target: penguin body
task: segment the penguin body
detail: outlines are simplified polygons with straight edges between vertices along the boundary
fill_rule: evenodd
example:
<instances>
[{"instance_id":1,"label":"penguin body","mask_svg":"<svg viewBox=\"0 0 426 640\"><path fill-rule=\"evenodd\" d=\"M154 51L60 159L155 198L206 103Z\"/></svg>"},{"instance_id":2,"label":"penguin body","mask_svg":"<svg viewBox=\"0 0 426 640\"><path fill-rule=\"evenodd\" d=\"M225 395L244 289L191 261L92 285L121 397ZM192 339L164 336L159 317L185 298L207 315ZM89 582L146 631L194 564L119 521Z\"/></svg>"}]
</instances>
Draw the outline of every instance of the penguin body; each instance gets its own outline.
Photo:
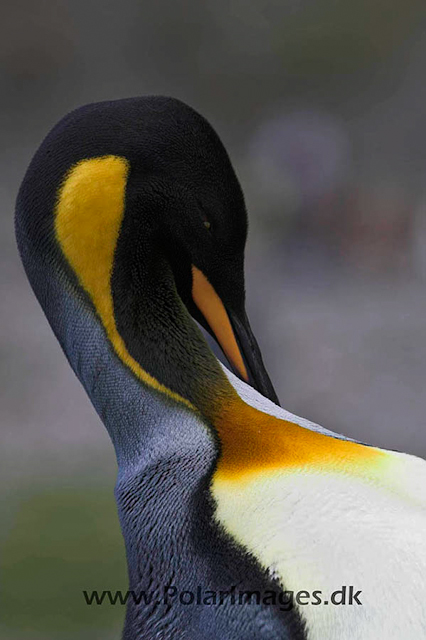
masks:
<instances>
[{"instance_id":1,"label":"penguin body","mask_svg":"<svg viewBox=\"0 0 426 640\"><path fill-rule=\"evenodd\" d=\"M112 438L118 461L116 496L128 561L129 588L137 599L129 597L123 638L127 639L266 640L333 640L426 638L426 497L426 463L420 459L356 443L281 410L244 311L243 258L247 224L243 195L225 150L208 122L183 103L169 98L151 97L88 105L66 116L49 134L34 157L18 195L16 225L19 248L29 280L66 355ZM220 365L209 348L194 320L217 338L238 378Z\"/></svg>"}]
</instances>

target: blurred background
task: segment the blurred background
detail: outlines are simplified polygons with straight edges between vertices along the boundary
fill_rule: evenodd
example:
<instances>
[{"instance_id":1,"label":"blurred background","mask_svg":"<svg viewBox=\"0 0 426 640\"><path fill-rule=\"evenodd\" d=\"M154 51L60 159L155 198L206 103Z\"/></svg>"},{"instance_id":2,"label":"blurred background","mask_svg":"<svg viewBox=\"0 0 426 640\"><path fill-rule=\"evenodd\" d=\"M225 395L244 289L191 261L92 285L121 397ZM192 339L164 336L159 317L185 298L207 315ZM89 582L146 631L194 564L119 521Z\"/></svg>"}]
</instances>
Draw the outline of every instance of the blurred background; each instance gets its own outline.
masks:
<instances>
[{"instance_id":1,"label":"blurred background","mask_svg":"<svg viewBox=\"0 0 426 640\"><path fill-rule=\"evenodd\" d=\"M378 445L426 456L425 394L426 366L426 134L426 8L423 0L220 0L167 2L163 0L54 0L16 0L2 5L0 24L1 129L0 338L1 359L0 474L3 490L0 540L2 569L0 637L10 640L119 638L124 608L85 606L81 590L127 588L124 554L113 499L116 465L108 436L69 367L27 283L16 250L13 229L14 199L30 157L53 124L70 109L92 101L156 93L177 96L203 113L215 127L229 151L245 192L251 223L246 262L249 316L282 403L288 409L334 430Z\"/></svg>"}]
</instances>

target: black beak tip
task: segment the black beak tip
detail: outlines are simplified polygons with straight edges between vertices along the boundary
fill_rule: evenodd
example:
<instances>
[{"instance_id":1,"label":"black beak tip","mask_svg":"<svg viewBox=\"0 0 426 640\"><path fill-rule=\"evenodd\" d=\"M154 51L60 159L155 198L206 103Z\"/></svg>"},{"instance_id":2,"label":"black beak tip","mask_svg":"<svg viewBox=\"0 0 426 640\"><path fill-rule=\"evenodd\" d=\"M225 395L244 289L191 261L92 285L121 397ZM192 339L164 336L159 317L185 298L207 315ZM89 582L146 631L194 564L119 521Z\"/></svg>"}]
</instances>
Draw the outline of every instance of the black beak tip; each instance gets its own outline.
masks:
<instances>
[{"instance_id":1,"label":"black beak tip","mask_svg":"<svg viewBox=\"0 0 426 640\"><path fill-rule=\"evenodd\" d=\"M265 368L263 367L261 374L260 380L256 381L255 377L249 373L249 384L255 389L262 395L280 407L280 402L278 397L272 384Z\"/></svg>"},{"instance_id":2,"label":"black beak tip","mask_svg":"<svg viewBox=\"0 0 426 640\"><path fill-rule=\"evenodd\" d=\"M253 334L245 311L237 313L228 310L228 312L238 345L246 367L248 378L248 383L261 394L279 406L280 402L265 367L259 347ZM235 373L241 378L240 372Z\"/></svg>"}]
</instances>

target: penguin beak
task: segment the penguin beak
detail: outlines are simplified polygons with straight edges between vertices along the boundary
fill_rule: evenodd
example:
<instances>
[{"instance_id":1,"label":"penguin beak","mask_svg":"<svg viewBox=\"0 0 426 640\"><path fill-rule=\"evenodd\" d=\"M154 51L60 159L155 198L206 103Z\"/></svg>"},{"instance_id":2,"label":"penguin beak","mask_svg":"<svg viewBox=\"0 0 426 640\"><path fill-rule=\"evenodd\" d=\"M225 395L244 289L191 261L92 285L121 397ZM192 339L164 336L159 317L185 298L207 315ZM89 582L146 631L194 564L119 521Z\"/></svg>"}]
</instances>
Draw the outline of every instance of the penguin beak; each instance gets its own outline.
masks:
<instances>
[{"instance_id":1,"label":"penguin beak","mask_svg":"<svg viewBox=\"0 0 426 640\"><path fill-rule=\"evenodd\" d=\"M252 386L263 395L275 403L279 405L279 401L264 365L259 347L251 329L245 310L237 312L230 309L227 310L213 287L202 272L193 265L192 270L193 281L192 286L192 299L205 320L211 332L217 341L235 372L238 376Z\"/></svg>"}]
</instances>

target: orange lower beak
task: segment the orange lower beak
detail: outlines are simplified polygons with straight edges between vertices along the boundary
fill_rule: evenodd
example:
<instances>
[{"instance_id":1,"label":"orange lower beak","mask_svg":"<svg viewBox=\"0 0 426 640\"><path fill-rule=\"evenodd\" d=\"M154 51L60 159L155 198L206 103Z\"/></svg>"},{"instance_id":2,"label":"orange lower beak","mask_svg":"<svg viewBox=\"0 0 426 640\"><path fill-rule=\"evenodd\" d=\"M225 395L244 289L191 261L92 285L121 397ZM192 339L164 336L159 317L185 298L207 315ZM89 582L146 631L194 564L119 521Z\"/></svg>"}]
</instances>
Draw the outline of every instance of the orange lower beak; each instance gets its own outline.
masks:
<instances>
[{"instance_id":1,"label":"orange lower beak","mask_svg":"<svg viewBox=\"0 0 426 640\"><path fill-rule=\"evenodd\" d=\"M249 383L262 394L278 405L279 401L265 368L259 348L253 335L244 308L240 313L228 312L219 296L203 272L193 265L192 270L192 299L204 318L231 365L243 380Z\"/></svg>"},{"instance_id":2,"label":"orange lower beak","mask_svg":"<svg viewBox=\"0 0 426 640\"><path fill-rule=\"evenodd\" d=\"M226 310L221 300L212 286L205 276L198 268L193 265L192 270L193 279L192 292L193 300L205 319L228 360L235 368L247 383L249 379L242 355L238 346L232 326Z\"/></svg>"}]
</instances>

